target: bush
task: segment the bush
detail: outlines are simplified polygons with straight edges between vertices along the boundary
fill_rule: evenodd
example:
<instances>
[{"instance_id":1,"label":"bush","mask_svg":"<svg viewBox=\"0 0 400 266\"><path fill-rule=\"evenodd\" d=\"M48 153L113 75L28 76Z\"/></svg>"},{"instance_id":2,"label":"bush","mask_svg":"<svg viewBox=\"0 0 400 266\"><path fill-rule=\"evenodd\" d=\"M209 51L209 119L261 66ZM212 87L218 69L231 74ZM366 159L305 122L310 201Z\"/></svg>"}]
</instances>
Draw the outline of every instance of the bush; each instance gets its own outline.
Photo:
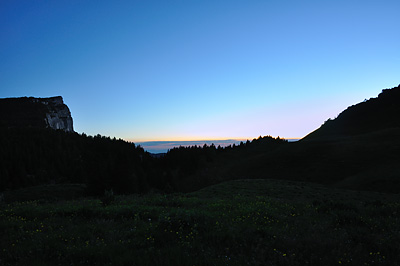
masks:
<instances>
[{"instance_id":1,"label":"bush","mask_svg":"<svg viewBox=\"0 0 400 266\"><path fill-rule=\"evenodd\" d=\"M111 204L115 199L114 194L112 189L108 190L105 190L104 195L100 200L101 200L103 206L107 206Z\"/></svg>"}]
</instances>

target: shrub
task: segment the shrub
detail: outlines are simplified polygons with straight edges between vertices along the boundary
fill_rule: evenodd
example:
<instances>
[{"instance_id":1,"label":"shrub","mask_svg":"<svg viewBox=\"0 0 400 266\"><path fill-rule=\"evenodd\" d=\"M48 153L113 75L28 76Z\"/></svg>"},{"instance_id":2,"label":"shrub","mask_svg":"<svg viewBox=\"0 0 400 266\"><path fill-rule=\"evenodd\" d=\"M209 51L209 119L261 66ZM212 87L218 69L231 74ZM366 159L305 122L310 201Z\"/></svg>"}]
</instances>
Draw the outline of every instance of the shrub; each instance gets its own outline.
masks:
<instances>
[{"instance_id":1,"label":"shrub","mask_svg":"<svg viewBox=\"0 0 400 266\"><path fill-rule=\"evenodd\" d=\"M100 200L101 200L103 206L107 206L111 204L115 199L114 194L112 189L108 190L105 190L104 195Z\"/></svg>"}]
</instances>

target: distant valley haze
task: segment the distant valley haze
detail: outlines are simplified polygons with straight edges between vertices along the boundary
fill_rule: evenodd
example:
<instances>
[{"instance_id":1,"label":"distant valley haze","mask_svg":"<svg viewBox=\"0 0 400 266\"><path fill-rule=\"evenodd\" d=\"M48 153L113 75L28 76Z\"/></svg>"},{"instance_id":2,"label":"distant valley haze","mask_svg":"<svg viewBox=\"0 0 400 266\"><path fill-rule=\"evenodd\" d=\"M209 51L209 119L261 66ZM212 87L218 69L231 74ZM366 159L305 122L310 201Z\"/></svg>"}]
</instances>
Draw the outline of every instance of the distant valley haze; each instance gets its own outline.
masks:
<instances>
[{"instance_id":1,"label":"distant valley haze","mask_svg":"<svg viewBox=\"0 0 400 266\"><path fill-rule=\"evenodd\" d=\"M62 96L71 111L76 132L94 136L99 134L138 143L153 152L162 151L181 141L219 140L221 145L268 135L284 138L302 138L320 126L329 118L334 118L350 105L378 95L383 89L398 86L400 75L400 40L398 14L400 2L394 0L372 1L293 1L126 1L18 1L4 0L0 5L0 98L29 96L38 97Z\"/></svg>"},{"instance_id":2,"label":"distant valley haze","mask_svg":"<svg viewBox=\"0 0 400 266\"><path fill-rule=\"evenodd\" d=\"M148 152L157 154L158 153L165 153L169 150L175 147L179 147L181 146L185 147L198 146L202 146L206 145L208 146L213 145L216 147L220 146L225 147L231 145L239 145L242 141L244 144L247 140L251 141L252 139L228 139L224 140L205 140L183 141L156 141L138 142L134 143L144 148ZM289 142L297 141L299 139L288 139Z\"/></svg>"}]
</instances>

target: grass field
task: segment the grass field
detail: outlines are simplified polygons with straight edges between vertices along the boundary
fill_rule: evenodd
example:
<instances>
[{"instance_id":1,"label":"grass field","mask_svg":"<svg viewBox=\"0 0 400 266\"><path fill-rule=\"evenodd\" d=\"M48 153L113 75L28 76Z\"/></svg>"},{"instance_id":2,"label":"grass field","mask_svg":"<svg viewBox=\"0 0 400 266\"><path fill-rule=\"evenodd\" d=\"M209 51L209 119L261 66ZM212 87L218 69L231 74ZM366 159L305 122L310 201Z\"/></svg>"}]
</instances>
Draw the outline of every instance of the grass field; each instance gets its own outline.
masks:
<instances>
[{"instance_id":1,"label":"grass field","mask_svg":"<svg viewBox=\"0 0 400 266\"><path fill-rule=\"evenodd\" d=\"M0 265L399 265L400 261L400 204L400 195L335 189L308 183L274 180L236 180L209 187L189 194L156 194L117 196L111 204L104 207L99 199L17 201L7 204L3 202L0 211Z\"/></svg>"}]
</instances>

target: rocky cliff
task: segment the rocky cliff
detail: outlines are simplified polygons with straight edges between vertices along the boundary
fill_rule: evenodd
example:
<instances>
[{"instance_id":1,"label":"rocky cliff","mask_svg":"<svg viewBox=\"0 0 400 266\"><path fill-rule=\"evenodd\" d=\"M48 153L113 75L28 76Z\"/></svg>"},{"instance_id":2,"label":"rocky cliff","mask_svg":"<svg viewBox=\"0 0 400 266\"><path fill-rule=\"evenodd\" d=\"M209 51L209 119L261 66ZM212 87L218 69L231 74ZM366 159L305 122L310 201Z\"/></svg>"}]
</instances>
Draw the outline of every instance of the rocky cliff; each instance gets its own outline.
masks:
<instances>
[{"instance_id":1,"label":"rocky cliff","mask_svg":"<svg viewBox=\"0 0 400 266\"><path fill-rule=\"evenodd\" d=\"M45 98L24 97L20 98L8 98L0 99L0 127L34 127L58 129L73 133L73 122L70 111L67 105L65 105L61 96Z\"/></svg>"}]
</instances>

